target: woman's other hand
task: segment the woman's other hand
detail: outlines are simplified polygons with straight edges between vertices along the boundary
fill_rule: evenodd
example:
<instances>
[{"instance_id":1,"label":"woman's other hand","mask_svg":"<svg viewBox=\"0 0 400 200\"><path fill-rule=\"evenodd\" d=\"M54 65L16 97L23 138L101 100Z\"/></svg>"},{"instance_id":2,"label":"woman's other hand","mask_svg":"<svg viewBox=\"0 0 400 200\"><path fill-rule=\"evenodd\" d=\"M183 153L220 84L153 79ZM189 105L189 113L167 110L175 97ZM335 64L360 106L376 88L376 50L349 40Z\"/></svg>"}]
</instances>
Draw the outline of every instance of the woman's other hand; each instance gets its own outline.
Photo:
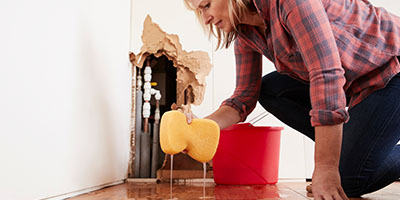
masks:
<instances>
[{"instance_id":1,"label":"woman's other hand","mask_svg":"<svg viewBox=\"0 0 400 200\"><path fill-rule=\"evenodd\" d=\"M312 179L312 193L315 200L348 200L348 199L341 185L340 176L337 166L325 165L320 165L315 167Z\"/></svg>"}]
</instances>

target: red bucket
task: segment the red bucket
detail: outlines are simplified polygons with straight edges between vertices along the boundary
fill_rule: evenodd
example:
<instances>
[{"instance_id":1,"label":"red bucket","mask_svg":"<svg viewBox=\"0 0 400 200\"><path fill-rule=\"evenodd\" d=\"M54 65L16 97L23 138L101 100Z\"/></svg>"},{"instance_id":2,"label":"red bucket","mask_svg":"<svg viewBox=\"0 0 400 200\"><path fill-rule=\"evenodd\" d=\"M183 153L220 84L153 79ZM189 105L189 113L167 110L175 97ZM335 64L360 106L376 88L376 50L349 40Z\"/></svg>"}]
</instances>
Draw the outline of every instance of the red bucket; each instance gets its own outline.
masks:
<instances>
[{"instance_id":1,"label":"red bucket","mask_svg":"<svg viewBox=\"0 0 400 200\"><path fill-rule=\"evenodd\" d=\"M281 131L284 127L257 127L253 126L249 123L243 123L241 124L236 124L221 131L219 144L215 155L213 159L213 164L214 180L216 184L252 185L255 184L275 184L278 179L280 140Z\"/></svg>"}]
</instances>

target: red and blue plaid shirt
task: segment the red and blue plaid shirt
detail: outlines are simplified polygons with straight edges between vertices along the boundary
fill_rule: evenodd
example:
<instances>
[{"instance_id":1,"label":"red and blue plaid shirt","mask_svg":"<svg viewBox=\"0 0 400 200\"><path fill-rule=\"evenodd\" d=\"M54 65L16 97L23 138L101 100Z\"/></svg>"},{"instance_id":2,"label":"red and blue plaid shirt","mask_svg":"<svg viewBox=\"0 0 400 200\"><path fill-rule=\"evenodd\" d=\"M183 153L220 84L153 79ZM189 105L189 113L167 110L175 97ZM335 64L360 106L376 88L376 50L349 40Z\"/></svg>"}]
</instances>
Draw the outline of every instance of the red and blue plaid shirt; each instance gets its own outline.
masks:
<instances>
[{"instance_id":1,"label":"red and blue plaid shirt","mask_svg":"<svg viewBox=\"0 0 400 200\"><path fill-rule=\"evenodd\" d=\"M399 62L396 57L400 54L400 18L388 12L382 8L375 7L366 0L254 0L255 5L266 26L265 34L248 25L239 25L239 35L235 42L235 50L237 74L236 81L236 88L233 95L222 103L236 109L239 113L242 122L254 108L259 96L262 71L262 54L274 63L278 72L308 82L310 86L310 96L312 108L310 112L312 126L340 124L348 121L349 115L346 109L346 96L351 97L349 108L358 104L367 96L373 92L384 87L394 75L400 72Z\"/></svg>"}]
</instances>

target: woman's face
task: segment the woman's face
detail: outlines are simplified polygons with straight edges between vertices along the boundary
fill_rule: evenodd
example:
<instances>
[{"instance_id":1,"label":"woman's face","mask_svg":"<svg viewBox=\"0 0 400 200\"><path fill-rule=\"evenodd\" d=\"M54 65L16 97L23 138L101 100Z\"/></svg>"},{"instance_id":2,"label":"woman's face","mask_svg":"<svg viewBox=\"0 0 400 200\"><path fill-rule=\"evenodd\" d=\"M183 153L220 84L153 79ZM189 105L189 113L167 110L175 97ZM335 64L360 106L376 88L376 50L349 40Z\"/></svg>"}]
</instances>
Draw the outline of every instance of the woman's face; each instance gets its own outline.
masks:
<instances>
[{"instance_id":1,"label":"woman's face","mask_svg":"<svg viewBox=\"0 0 400 200\"><path fill-rule=\"evenodd\" d=\"M211 23L222 30L227 33L232 31L233 28L230 22L229 16L228 5L228 0L189 0L192 4L196 8L201 12L203 19L204 23L207 25Z\"/></svg>"}]
</instances>

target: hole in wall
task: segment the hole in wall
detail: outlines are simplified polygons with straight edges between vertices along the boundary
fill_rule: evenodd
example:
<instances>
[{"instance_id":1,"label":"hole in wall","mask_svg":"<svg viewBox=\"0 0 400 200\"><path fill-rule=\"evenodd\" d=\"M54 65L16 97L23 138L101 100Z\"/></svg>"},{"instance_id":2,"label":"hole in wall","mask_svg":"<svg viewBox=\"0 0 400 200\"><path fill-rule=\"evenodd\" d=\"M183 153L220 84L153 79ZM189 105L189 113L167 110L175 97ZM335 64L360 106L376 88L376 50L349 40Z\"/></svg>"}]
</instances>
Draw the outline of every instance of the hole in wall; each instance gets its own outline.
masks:
<instances>
[{"instance_id":1,"label":"hole in wall","mask_svg":"<svg viewBox=\"0 0 400 200\"><path fill-rule=\"evenodd\" d=\"M151 81L153 89L159 90L162 96L160 100L160 117L167 111L171 110L171 105L177 101L177 68L173 64L167 57L163 55L157 58L153 55L151 55L146 58L150 60L150 64L152 71L152 77ZM156 101L153 95L150 100L151 108L151 113L149 118L151 138L155 137L154 136L154 131L152 127L155 122L154 118L156 106ZM157 170L161 168L165 158L165 155L162 151L160 146L159 146L157 166ZM144 67L140 69L142 76L144 73ZM143 87L142 90L144 92Z\"/></svg>"}]
</instances>

